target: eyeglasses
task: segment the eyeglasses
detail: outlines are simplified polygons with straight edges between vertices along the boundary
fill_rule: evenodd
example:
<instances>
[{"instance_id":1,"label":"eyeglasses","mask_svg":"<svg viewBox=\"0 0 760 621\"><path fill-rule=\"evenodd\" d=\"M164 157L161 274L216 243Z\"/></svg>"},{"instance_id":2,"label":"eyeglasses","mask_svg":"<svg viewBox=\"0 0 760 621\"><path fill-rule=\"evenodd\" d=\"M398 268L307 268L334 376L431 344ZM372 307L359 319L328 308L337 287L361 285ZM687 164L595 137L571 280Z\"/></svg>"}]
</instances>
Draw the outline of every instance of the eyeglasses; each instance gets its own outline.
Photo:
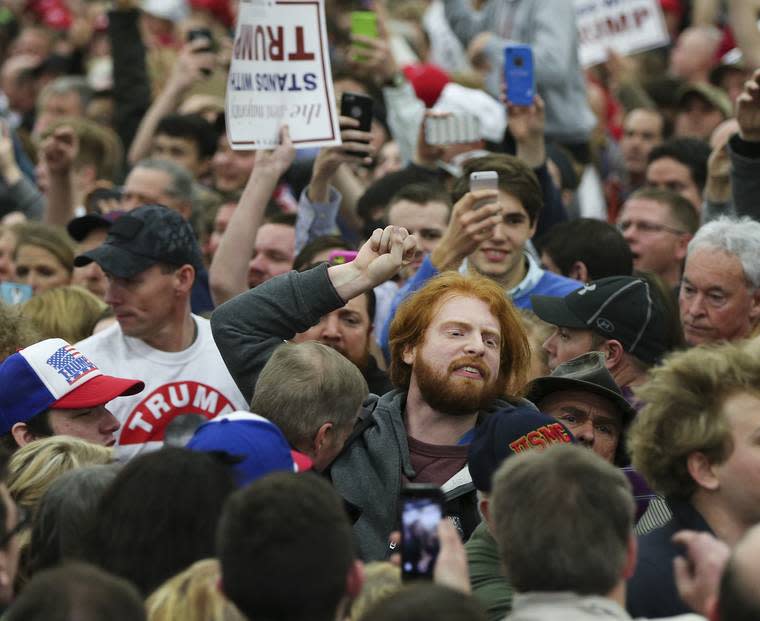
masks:
<instances>
[{"instance_id":1,"label":"eyeglasses","mask_svg":"<svg viewBox=\"0 0 760 621\"><path fill-rule=\"evenodd\" d=\"M0 548L4 548L10 541L13 537L28 527L31 521L31 514L25 507L17 505L17 524L0 539Z\"/></svg>"},{"instance_id":2,"label":"eyeglasses","mask_svg":"<svg viewBox=\"0 0 760 621\"><path fill-rule=\"evenodd\" d=\"M633 227L637 228L642 234L651 234L661 232L668 232L677 235L685 234L686 232L666 225L643 221L623 221L618 224L617 227L621 232L624 232L630 228Z\"/></svg>"}]
</instances>

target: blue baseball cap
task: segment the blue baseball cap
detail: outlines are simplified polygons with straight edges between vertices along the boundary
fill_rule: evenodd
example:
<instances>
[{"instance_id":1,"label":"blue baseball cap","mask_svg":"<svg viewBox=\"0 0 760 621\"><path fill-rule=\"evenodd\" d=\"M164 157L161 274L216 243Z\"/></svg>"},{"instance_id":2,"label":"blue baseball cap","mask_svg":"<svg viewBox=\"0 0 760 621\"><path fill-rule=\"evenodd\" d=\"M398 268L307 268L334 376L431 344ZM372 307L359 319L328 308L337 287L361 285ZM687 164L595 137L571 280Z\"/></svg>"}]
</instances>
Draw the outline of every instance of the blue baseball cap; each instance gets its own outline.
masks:
<instances>
[{"instance_id":1,"label":"blue baseball cap","mask_svg":"<svg viewBox=\"0 0 760 621\"><path fill-rule=\"evenodd\" d=\"M249 412L238 411L220 415L198 427L187 446L191 450L203 452L223 452L242 460L234 466L235 475L238 485L243 486L267 474L277 471L301 472L312 469L311 459L303 454L292 450L281 430L269 420Z\"/></svg>"},{"instance_id":2,"label":"blue baseball cap","mask_svg":"<svg viewBox=\"0 0 760 621\"><path fill-rule=\"evenodd\" d=\"M468 452L468 466L473 484L478 491L491 493L492 477L503 461L513 455L532 450L543 449L553 444L570 443L575 442L574 437L567 428L553 417L528 407L520 407L500 410L487 417L485 421L476 428L475 435Z\"/></svg>"}]
</instances>

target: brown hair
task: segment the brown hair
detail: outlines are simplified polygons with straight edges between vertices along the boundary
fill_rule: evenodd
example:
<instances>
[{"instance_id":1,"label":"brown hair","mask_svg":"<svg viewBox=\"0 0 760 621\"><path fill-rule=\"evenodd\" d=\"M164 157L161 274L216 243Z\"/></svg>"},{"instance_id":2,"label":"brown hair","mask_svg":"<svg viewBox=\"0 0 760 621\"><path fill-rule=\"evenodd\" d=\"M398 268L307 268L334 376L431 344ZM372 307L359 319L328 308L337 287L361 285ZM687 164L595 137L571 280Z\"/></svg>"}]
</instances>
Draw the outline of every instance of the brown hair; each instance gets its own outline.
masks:
<instances>
[{"instance_id":1,"label":"brown hair","mask_svg":"<svg viewBox=\"0 0 760 621\"><path fill-rule=\"evenodd\" d=\"M391 354L390 378L397 387L407 389L410 383L412 368L402 360L405 348L414 346L424 341L426 331L435 314L443 303L456 296L477 298L485 303L499 322L501 334L499 375L502 382L503 393L517 393L524 385L530 365L530 345L519 315L501 286L487 278L479 276L464 276L455 272L447 272L432 279L420 290L408 298L400 305L391 325L389 337Z\"/></svg>"},{"instance_id":2,"label":"brown hair","mask_svg":"<svg viewBox=\"0 0 760 621\"><path fill-rule=\"evenodd\" d=\"M452 201L455 203L469 191L469 177L472 172L483 171L495 171L498 175L498 188L518 200L527 212L531 226L536 222L543 206L543 195L541 187L535 174L529 166L516 157L504 154L494 154L472 159L464 162L462 175L455 181L452 190Z\"/></svg>"}]
</instances>

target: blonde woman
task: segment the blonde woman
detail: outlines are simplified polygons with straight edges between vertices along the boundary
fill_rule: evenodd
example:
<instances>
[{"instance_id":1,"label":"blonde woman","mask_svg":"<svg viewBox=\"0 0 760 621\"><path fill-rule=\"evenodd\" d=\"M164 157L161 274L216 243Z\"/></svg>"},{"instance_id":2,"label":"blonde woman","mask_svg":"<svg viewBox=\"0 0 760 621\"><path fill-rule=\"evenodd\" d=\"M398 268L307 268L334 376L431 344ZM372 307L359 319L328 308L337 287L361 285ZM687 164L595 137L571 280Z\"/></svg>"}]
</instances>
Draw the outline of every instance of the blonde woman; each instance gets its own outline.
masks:
<instances>
[{"instance_id":1,"label":"blonde woman","mask_svg":"<svg viewBox=\"0 0 760 621\"><path fill-rule=\"evenodd\" d=\"M177 619L184 621L245 621L245 618L231 602L226 599L218 587L220 576L220 568L217 559L204 559L193 564L187 569L168 580L149 596L146 602L148 621L173 621Z\"/></svg>"},{"instance_id":2,"label":"blonde woman","mask_svg":"<svg viewBox=\"0 0 760 621\"><path fill-rule=\"evenodd\" d=\"M82 287L74 286L66 286L46 291L32 298L23 305L22 312L42 338L61 338L70 343L76 343L92 335L95 327L108 307L104 302Z\"/></svg>"},{"instance_id":3,"label":"blonde woman","mask_svg":"<svg viewBox=\"0 0 760 621\"><path fill-rule=\"evenodd\" d=\"M60 475L71 470L85 466L107 464L114 460L111 449L69 436L59 435L33 441L16 451L9 461L7 483L10 494L19 506L34 514L39 501L50 486Z\"/></svg>"}]
</instances>

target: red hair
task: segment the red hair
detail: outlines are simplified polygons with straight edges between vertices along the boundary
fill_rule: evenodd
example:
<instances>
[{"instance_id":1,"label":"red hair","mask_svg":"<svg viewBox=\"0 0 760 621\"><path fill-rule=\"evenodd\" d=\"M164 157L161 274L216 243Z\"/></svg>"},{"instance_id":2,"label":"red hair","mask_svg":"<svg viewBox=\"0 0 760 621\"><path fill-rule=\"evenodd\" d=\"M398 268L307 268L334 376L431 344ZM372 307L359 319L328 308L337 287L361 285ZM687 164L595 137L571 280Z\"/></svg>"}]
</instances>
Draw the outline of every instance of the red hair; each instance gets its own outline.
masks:
<instances>
[{"instance_id":1,"label":"red hair","mask_svg":"<svg viewBox=\"0 0 760 621\"><path fill-rule=\"evenodd\" d=\"M391 355L390 378L397 388L409 389L412 367L403 360L404 349L423 343L427 329L440 306L453 297L472 297L484 302L499 323L501 335L499 375L502 381L503 394L516 393L524 387L530 365L530 345L519 315L502 287L490 279L480 276L465 276L453 271L444 273L430 280L425 286L405 300L399 307L390 327L389 339Z\"/></svg>"}]
</instances>

